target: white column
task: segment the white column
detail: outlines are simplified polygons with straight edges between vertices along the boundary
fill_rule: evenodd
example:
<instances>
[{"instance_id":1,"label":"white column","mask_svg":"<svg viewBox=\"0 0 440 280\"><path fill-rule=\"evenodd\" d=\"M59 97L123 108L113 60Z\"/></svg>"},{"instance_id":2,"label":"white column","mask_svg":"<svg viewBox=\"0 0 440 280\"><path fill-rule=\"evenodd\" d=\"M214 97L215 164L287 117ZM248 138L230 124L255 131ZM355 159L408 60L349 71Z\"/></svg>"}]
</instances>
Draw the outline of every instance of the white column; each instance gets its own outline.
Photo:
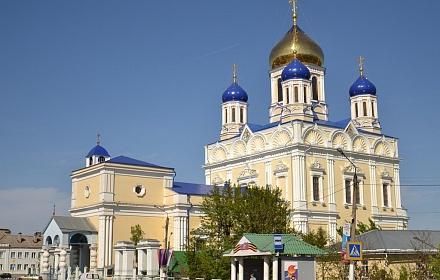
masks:
<instances>
[{"instance_id":1,"label":"white column","mask_svg":"<svg viewBox=\"0 0 440 280\"><path fill-rule=\"evenodd\" d=\"M239 280L244 280L244 257L238 257L239 265Z\"/></svg>"},{"instance_id":2,"label":"white column","mask_svg":"<svg viewBox=\"0 0 440 280\"><path fill-rule=\"evenodd\" d=\"M49 256L50 256L48 248L45 246L43 246L43 252L44 250L42 257L42 273L49 273L49 269L48 271L49 265Z\"/></svg>"},{"instance_id":3,"label":"white column","mask_svg":"<svg viewBox=\"0 0 440 280\"><path fill-rule=\"evenodd\" d=\"M106 216L99 216L99 223L98 242L98 267L102 268L105 266L106 254L106 244L105 240L106 232Z\"/></svg>"},{"instance_id":4,"label":"white column","mask_svg":"<svg viewBox=\"0 0 440 280\"><path fill-rule=\"evenodd\" d=\"M90 247L90 271L95 272L97 271L97 249L98 249L96 244L91 244Z\"/></svg>"},{"instance_id":5,"label":"white column","mask_svg":"<svg viewBox=\"0 0 440 280\"><path fill-rule=\"evenodd\" d=\"M399 167L395 167L394 170L394 180L395 198L395 204L397 209L400 209L402 208L401 202L400 183L400 176Z\"/></svg>"},{"instance_id":6,"label":"white column","mask_svg":"<svg viewBox=\"0 0 440 280\"><path fill-rule=\"evenodd\" d=\"M263 280L269 280L269 256L264 256L264 261L263 274L264 276L263 275Z\"/></svg>"},{"instance_id":7,"label":"white column","mask_svg":"<svg viewBox=\"0 0 440 280\"><path fill-rule=\"evenodd\" d=\"M330 207L334 206L335 202L335 188L334 169L334 161L333 159L329 159L327 160L328 170L328 194L329 204L334 204ZM329 209L332 210L334 209Z\"/></svg>"},{"instance_id":8,"label":"white column","mask_svg":"<svg viewBox=\"0 0 440 280\"><path fill-rule=\"evenodd\" d=\"M370 183L371 193L372 212L374 213L377 213L378 211L377 198L377 189L376 166L370 163L370 179L371 185Z\"/></svg>"},{"instance_id":9,"label":"white column","mask_svg":"<svg viewBox=\"0 0 440 280\"><path fill-rule=\"evenodd\" d=\"M59 274L60 278L58 279L62 279L64 280L65 278L66 261L66 257L67 253L65 249L65 248L61 247L63 246L61 245L58 246L62 249L60 250L59 265L59 269L60 267Z\"/></svg>"},{"instance_id":10,"label":"white column","mask_svg":"<svg viewBox=\"0 0 440 280\"><path fill-rule=\"evenodd\" d=\"M272 270L273 272L273 279L271 280L278 280L278 276L279 272L278 271L278 258L277 256L273 256Z\"/></svg>"},{"instance_id":11,"label":"white column","mask_svg":"<svg viewBox=\"0 0 440 280\"><path fill-rule=\"evenodd\" d=\"M113 263L112 260L113 234L113 216L107 216L108 231L107 232L107 246L106 250L107 254L107 263L104 265L108 266L112 264Z\"/></svg>"},{"instance_id":12,"label":"white column","mask_svg":"<svg viewBox=\"0 0 440 280\"><path fill-rule=\"evenodd\" d=\"M231 280L237 280L236 277L236 262L235 257L231 257Z\"/></svg>"},{"instance_id":13,"label":"white column","mask_svg":"<svg viewBox=\"0 0 440 280\"><path fill-rule=\"evenodd\" d=\"M268 186L266 185L271 185L272 181L272 174L271 167L271 163L270 161L266 161L265 164L265 185Z\"/></svg>"}]
</instances>

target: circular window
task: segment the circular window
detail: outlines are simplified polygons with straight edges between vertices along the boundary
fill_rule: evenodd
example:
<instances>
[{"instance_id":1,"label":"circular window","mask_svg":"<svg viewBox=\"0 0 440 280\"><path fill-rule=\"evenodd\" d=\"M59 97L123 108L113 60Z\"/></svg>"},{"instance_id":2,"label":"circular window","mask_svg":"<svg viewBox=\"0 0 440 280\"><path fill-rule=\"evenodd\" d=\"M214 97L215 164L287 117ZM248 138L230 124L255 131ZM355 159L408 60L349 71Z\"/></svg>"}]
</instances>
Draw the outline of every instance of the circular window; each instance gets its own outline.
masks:
<instances>
[{"instance_id":1,"label":"circular window","mask_svg":"<svg viewBox=\"0 0 440 280\"><path fill-rule=\"evenodd\" d=\"M133 187L133 191L138 197L142 197L146 194L146 190L144 186L142 185L137 185Z\"/></svg>"}]
</instances>

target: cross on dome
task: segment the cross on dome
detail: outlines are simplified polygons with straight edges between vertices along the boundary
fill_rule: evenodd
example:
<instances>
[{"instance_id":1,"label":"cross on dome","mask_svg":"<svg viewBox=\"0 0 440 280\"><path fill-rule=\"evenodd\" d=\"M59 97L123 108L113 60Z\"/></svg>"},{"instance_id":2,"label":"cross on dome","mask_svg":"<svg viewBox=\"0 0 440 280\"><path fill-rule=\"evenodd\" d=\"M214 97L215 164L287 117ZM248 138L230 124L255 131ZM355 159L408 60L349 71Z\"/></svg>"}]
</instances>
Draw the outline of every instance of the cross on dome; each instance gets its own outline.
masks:
<instances>
[{"instance_id":1,"label":"cross on dome","mask_svg":"<svg viewBox=\"0 0 440 280\"><path fill-rule=\"evenodd\" d=\"M297 23L297 16L296 9L297 11L296 2L299 0L289 0L289 3L292 4L292 18L295 26Z\"/></svg>"},{"instance_id":2,"label":"cross on dome","mask_svg":"<svg viewBox=\"0 0 440 280\"><path fill-rule=\"evenodd\" d=\"M361 55L357 61L359 62L359 66L360 76L363 76L363 65L364 57Z\"/></svg>"},{"instance_id":3,"label":"cross on dome","mask_svg":"<svg viewBox=\"0 0 440 280\"><path fill-rule=\"evenodd\" d=\"M233 67L233 82L236 83L237 74L236 76L236 74L237 66L234 62Z\"/></svg>"}]
</instances>

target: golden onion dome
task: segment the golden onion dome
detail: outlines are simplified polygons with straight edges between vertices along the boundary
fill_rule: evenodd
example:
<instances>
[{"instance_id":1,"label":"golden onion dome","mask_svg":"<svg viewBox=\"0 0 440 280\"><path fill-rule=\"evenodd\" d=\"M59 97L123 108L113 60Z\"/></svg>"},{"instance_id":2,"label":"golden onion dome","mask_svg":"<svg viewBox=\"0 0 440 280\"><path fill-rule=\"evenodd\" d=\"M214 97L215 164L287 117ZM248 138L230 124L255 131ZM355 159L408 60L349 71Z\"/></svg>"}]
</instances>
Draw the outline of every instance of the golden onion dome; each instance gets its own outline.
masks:
<instances>
[{"instance_id":1,"label":"golden onion dome","mask_svg":"<svg viewBox=\"0 0 440 280\"><path fill-rule=\"evenodd\" d=\"M314 64L318 66L322 66L324 61L324 55L322 50L320 46L316 43L303 31L295 24L290 29L286 34L273 48L270 54L269 61L272 69L276 68L280 66L289 64L293 60L294 56L294 49L297 51L296 58L303 63L307 63ZM295 39L295 33L297 34Z\"/></svg>"},{"instance_id":2,"label":"golden onion dome","mask_svg":"<svg viewBox=\"0 0 440 280\"><path fill-rule=\"evenodd\" d=\"M269 61L272 69L276 68L280 66L289 64L295 57L301 62L307 64L314 64L318 66L322 66L324 61L324 55L320 46L316 43L297 26L297 11L296 2L299 0L291 0L288 2L292 3L292 12L293 26L279 42L275 45L270 54Z\"/></svg>"}]
</instances>

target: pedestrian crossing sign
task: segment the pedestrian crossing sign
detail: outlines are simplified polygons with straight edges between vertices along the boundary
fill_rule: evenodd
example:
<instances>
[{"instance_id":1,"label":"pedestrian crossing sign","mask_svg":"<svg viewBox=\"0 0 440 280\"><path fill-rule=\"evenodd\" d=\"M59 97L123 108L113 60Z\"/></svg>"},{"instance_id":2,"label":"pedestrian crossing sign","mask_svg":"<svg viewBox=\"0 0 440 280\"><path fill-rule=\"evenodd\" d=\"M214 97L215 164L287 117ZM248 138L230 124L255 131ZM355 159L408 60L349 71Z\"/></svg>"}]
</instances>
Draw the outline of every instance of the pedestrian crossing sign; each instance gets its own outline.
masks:
<instances>
[{"instance_id":1,"label":"pedestrian crossing sign","mask_svg":"<svg viewBox=\"0 0 440 280\"><path fill-rule=\"evenodd\" d=\"M347 242L347 259L350 260L362 260L362 242Z\"/></svg>"}]
</instances>

